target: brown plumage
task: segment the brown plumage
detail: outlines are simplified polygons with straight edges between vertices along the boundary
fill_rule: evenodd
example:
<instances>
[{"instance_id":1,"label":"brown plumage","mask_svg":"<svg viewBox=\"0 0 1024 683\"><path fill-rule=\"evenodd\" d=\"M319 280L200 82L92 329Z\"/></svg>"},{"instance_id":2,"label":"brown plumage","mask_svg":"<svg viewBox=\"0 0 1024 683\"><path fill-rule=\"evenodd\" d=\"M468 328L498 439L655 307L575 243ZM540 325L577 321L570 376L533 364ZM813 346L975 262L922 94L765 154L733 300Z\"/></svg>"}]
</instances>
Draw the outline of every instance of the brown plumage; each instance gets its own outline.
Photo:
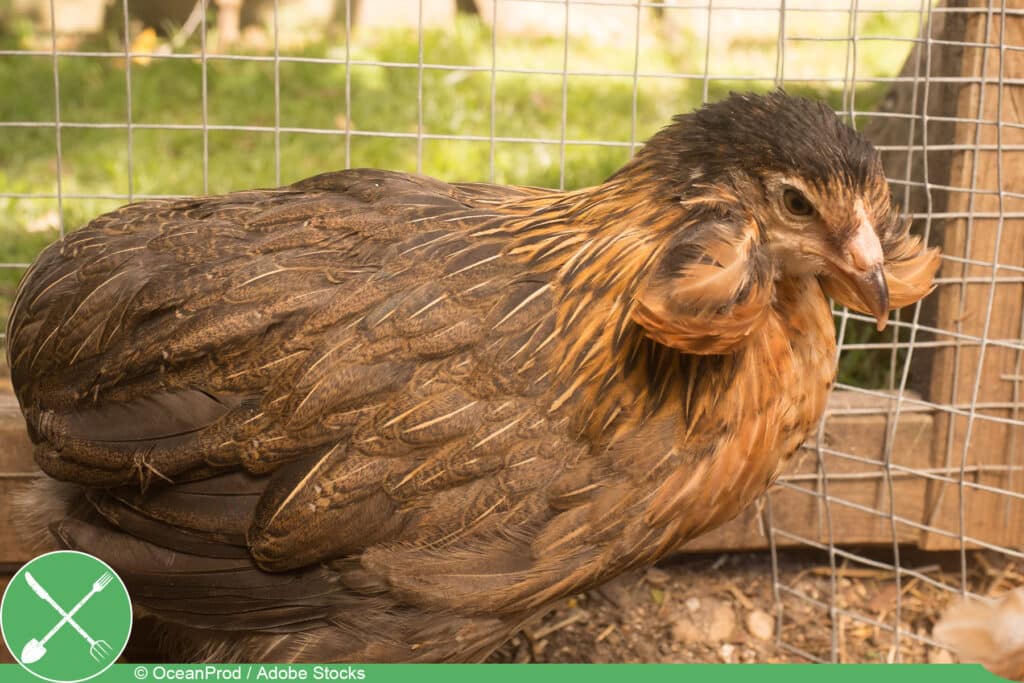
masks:
<instances>
[{"instance_id":1,"label":"brown plumage","mask_svg":"<svg viewBox=\"0 0 1024 683\"><path fill-rule=\"evenodd\" d=\"M89 503L53 521L60 541L106 558L125 577L140 611L167 634L168 656L262 660L479 660L551 602L656 559L732 517L762 493L819 418L834 375L835 333L823 287L849 306L883 317L928 293L939 260L898 224L876 152L823 105L777 93L734 97L678 118L607 182L575 192L443 182L417 176L364 169L324 174L281 189L135 204L99 218L43 252L22 282L10 322L11 375L44 471L84 486Z\"/></svg>"}]
</instances>

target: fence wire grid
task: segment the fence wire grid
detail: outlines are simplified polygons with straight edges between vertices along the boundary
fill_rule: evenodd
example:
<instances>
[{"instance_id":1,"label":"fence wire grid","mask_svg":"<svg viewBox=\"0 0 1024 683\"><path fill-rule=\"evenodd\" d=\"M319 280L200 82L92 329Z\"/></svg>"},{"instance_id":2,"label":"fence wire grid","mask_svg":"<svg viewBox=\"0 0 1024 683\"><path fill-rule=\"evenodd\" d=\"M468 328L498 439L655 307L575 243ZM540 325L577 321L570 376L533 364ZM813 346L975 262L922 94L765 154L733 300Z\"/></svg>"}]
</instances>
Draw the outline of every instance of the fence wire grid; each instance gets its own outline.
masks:
<instances>
[{"instance_id":1,"label":"fence wire grid","mask_svg":"<svg viewBox=\"0 0 1024 683\"><path fill-rule=\"evenodd\" d=\"M915 659L914 644L938 647L928 633L905 620L903 601L913 586L926 586L942 595L990 597L1024 583L1024 316L1024 125L1014 104L1024 83L1024 5L1019 0L938 4L925 0L798 2L779 0L656 2L560 0L475 0L475 10L490 29L470 60L434 60L451 30L426 21L442 0L401 1L393 19L408 27L412 47L392 57L372 50L376 28L359 26L368 4L337 0L331 20L339 29L320 53L297 46L282 18L299 2L267 0L262 45L220 48L215 6L194 9L185 23L165 32L165 52L141 47L134 2L112 0L119 50L62 39L62 0L43 0L46 20L34 40L0 44L0 59L12 65L47 62L47 82L23 82L21 88L51 97L50 116L20 119L12 107L0 107L0 150L23 135L48 136L47 188L26 185L0 172L0 218L19 229L26 216L44 216L42 228L61 236L93 214L129 201L277 185L313 174L294 169L291 140L316 140L325 158L303 160L317 170L381 163L367 145L385 141L400 169L438 175L448 180L522 182L515 149L528 149L547 184L569 187L586 181L589 161L620 164L667 118L649 112L665 93L688 92L694 105L721 97L729 89L765 90L777 86L827 97L850 123L868 134L883 153L895 196L926 240L944 249L937 290L927 302L897 313L885 334L864 333L871 319L837 307L840 367L849 358L866 358L874 378L850 371L840 382L815 437L757 514L773 566L777 646L812 661L841 661L849 632L866 627L886 640L878 658L887 661ZM139 91L152 64L179 60L198 66L198 109L187 122L142 115ZM269 84L264 115L224 112L211 87L210 70L229 64L256 68ZM386 117L353 120L363 90L358 74L410 73L400 126ZM124 102L118 117L82 115L74 64L95 63L121 81ZM289 73L330 73L332 100L306 103L338 112L333 122L292 116ZM859 571L881 573L895 582L891 609L881 616L843 602L843 580ZM779 576L779 555L789 548L817 549L828 560L827 591L812 591ZM469 80L478 91L479 113L469 131L435 124L439 82L458 90ZM68 172L74 147L97 132L119 135L118 156L87 183ZM259 140L250 153L272 160L236 185L225 176L217 135ZM554 115L533 129L523 108L502 114L508 81L545 84L541 98ZM795 612L810 608L830 629L830 643L817 649L787 640L785 627ZM623 125L610 132L594 101L575 96L580 83L599 93L603 83L619 86ZM507 50L527 12L545 33L543 59L519 59L521 52ZM588 21L601 24L619 60L586 59ZM178 157L153 160L140 142L177 137L190 140ZM971 579L979 554L988 566L1002 561L1003 575L995 588L984 589ZM0 249L0 272L14 282L33 255ZM478 159L474 177L452 177L452 151ZM687 59L658 58L659 50L676 39L687 42ZM193 170L188 184L164 182L164 171L178 164ZM944 552L945 572L918 549Z\"/></svg>"}]
</instances>

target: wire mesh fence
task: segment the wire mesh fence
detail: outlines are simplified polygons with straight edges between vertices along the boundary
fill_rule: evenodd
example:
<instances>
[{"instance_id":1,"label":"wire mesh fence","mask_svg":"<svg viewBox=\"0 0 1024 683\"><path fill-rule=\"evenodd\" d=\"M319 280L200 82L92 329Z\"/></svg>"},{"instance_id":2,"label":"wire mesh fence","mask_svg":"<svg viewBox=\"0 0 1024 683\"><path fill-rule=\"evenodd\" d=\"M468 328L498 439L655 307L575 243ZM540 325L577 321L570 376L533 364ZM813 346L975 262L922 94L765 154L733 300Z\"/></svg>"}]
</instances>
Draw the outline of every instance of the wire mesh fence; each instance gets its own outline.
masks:
<instances>
[{"instance_id":1,"label":"wire mesh fence","mask_svg":"<svg viewBox=\"0 0 1024 683\"><path fill-rule=\"evenodd\" d=\"M1024 79L1024 6L1018 1L933 3L928 0L838 0L798 3L781 0L642 2L606 0L403 0L375 3L339 0L300 29L303 3L277 0L260 4L239 41L228 46L216 7L199 4L160 26L147 26L134 2L113 0L98 38L69 38L60 28L67 15L61 0L43 0L34 29L5 16L10 35L0 44L6 103L0 104L0 236L10 244L0 249L0 312L5 316L14 285L38 248L100 212L128 201L276 185L339 167L382 166L458 179L573 187L599 182L671 116L735 90L786 89L827 100L881 149L894 194L925 239L944 250L937 292L924 303L898 314L886 334L875 334L867 317L836 308L840 381L818 433L763 506L705 548L762 547L771 550L779 648L820 662L847 659L845 640L873 631L883 660L915 659L914 644L938 645L904 613L904 600L919 585L938 595L998 594L1024 582L1024 195L1024 124L1019 115ZM786 548L816 549L829 567L824 592L780 576L777 559ZM889 576L896 586L886 609L869 612L844 599L844 580L860 571ZM798 614L821 619L830 637L816 647L788 640L786 624ZM974 565L1002 560L1000 580L981 585L971 578ZM953 568L939 571L915 549L953 553Z\"/></svg>"}]
</instances>

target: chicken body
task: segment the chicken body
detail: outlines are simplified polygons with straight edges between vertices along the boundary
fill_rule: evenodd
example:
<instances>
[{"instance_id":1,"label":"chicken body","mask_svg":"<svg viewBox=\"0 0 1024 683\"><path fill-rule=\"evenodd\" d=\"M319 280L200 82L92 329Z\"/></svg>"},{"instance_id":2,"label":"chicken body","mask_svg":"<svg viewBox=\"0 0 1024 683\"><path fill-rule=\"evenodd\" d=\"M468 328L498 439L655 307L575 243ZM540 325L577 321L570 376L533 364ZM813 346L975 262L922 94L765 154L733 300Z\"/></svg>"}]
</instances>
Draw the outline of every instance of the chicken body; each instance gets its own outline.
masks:
<instances>
[{"instance_id":1,"label":"chicken body","mask_svg":"<svg viewBox=\"0 0 1024 683\"><path fill-rule=\"evenodd\" d=\"M713 151L682 153L701 126L691 115L655 137L628 166L600 186L573 193L446 182L371 169L329 173L277 190L136 204L105 215L44 251L25 277L14 305L9 334L12 377L43 471L84 487L87 503L53 522L62 543L103 557L124 577L139 611L165 634L165 654L173 658L278 661L462 661L482 659L548 604L656 559L735 515L764 491L819 418L834 374L834 328L819 266L793 267L773 247L772 217L746 178L715 172ZM842 167L836 173L876 221L892 302L899 306L926 294L938 260L890 225L887 187L871 150L867 185ZM779 94L749 100L769 114L821 115L819 106ZM822 133L854 165L862 151L859 138L829 129Z\"/></svg>"}]
</instances>

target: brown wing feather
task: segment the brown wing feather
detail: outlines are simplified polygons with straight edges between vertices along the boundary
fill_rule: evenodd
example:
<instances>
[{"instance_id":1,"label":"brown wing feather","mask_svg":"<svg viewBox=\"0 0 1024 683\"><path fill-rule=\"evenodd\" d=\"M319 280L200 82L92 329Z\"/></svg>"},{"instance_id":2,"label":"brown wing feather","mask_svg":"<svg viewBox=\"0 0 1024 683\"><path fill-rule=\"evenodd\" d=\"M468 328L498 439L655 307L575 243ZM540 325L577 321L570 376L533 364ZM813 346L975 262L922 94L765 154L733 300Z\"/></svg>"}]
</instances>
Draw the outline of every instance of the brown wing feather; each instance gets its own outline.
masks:
<instances>
[{"instance_id":1,"label":"brown wing feather","mask_svg":"<svg viewBox=\"0 0 1024 683\"><path fill-rule=\"evenodd\" d=\"M396 609L396 602L480 614L479 596L488 585L517 584L515 595L537 594L561 580L555 557L544 558L552 570L540 571L524 540L550 517L543 488L566 466L565 454L584 449L531 401L531 371L507 377L493 371L510 342L540 344L537 323L554 310L548 279L524 279L495 245L470 245L451 225L482 223L491 215L471 202L496 202L504 196L541 196L541 191L446 185L429 179L358 170L314 178L282 190L130 207L100 219L44 252L21 294L11 323L15 384L36 438L39 464L53 476L116 489L92 498L105 523L132 536L71 519L58 531L66 544L98 551L125 573L136 599L152 615L209 629L282 628L285 623L326 625L346 610L371 614ZM227 583L278 585L257 566L289 574L328 559L364 553L369 567L418 563L442 546L447 560L417 587L386 571L333 577L333 617L324 616L322 605L288 607L268 598L249 603L224 589ZM451 640L464 628L492 646L521 621L525 602L482 630L483 615L438 630L426 612L411 613L401 652L374 656L413 659L407 646L425 638L417 629L432 629L434 639ZM462 579L484 557L516 557L516 567L492 563L486 577ZM338 649L332 656L354 657L368 642L339 643L335 630L322 635ZM52 338L38 353L25 352L32 336ZM169 570L187 590L166 593ZM241 626L230 624L236 609L252 614ZM465 641L459 657L485 646ZM467 588L446 594L453 580ZM196 488L215 481L223 491Z\"/></svg>"}]
</instances>

